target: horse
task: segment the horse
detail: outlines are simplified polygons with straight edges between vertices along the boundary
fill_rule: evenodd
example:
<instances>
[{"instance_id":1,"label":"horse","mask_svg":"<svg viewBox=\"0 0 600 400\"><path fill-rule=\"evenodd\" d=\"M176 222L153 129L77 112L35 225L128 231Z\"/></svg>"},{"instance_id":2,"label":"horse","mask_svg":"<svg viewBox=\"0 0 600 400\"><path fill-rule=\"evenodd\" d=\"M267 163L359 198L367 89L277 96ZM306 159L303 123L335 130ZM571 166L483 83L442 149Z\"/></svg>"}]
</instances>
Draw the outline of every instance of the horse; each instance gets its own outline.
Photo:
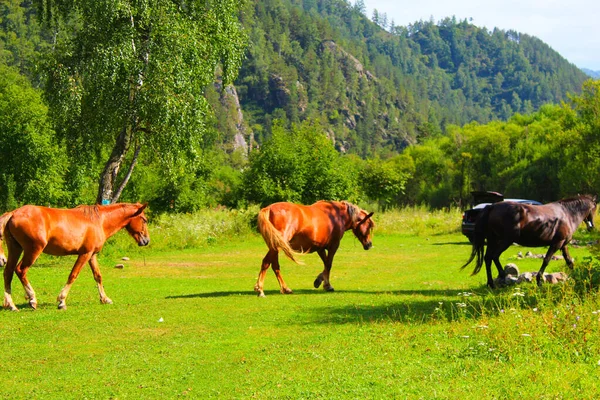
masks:
<instances>
[{"instance_id":1,"label":"horse","mask_svg":"<svg viewBox=\"0 0 600 400\"><path fill-rule=\"evenodd\" d=\"M12 300L11 286L14 271L25 289L25 296L32 308L37 309L36 294L27 278L27 271L35 262L42 252L55 256L78 255L67 281L57 299L59 309L66 309L66 299L71 287L85 263L89 263L98 288L101 304L112 304L112 300L106 296L102 283L102 278L96 256L101 250L106 240L124 227L140 247L148 245L150 240L147 225L147 219L143 212L148 204L138 204L118 203L110 205L81 206L71 209L60 209L29 205L21 207L0 217L0 232L3 232L8 251L8 259L4 271L4 297L3 306L13 311L19 311ZM22 253L23 257L19 260Z\"/></svg>"},{"instance_id":2,"label":"horse","mask_svg":"<svg viewBox=\"0 0 600 400\"><path fill-rule=\"evenodd\" d=\"M584 195L579 195L543 205L530 205L507 201L496 203L486 206L476 221L472 250L470 257L466 264L461 267L462 270L476 258L476 264L472 275L478 274L485 260L487 276L487 284L490 288L494 288L494 283L492 279L491 264L493 260L498 270L498 277L504 280L505 274L499 260L500 255L513 243L529 247L538 247L549 246L536 278L538 286L542 285L544 271L554 253L560 249L569 268L573 269L573 260L569 254L567 246L571 240L573 233L584 220L591 230L594 226L594 216L596 212L596 196ZM484 257L484 247L487 239L487 249Z\"/></svg>"},{"instance_id":3,"label":"horse","mask_svg":"<svg viewBox=\"0 0 600 400\"><path fill-rule=\"evenodd\" d=\"M341 239L346 231L351 229L366 251L372 247L371 233L374 226L372 218L373 212L369 213L346 201L319 201L309 206L285 202L275 203L262 209L258 216L258 228L268 248L268 252L262 261L261 269L254 289L260 297L264 297L263 284L267 269L271 266L278 280L280 287L280 292L284 294L291 294L292 290L286 285L281 275L278 256L281 249L288 258L298 264L302 264L297 258L299 254L317 252L324 264L324 270L319 274L314 282L314 287L318 289L323 282L325 291L335 291L330 282L330 273L334 256L339 247Z\"/></svg>"}]
</instances>

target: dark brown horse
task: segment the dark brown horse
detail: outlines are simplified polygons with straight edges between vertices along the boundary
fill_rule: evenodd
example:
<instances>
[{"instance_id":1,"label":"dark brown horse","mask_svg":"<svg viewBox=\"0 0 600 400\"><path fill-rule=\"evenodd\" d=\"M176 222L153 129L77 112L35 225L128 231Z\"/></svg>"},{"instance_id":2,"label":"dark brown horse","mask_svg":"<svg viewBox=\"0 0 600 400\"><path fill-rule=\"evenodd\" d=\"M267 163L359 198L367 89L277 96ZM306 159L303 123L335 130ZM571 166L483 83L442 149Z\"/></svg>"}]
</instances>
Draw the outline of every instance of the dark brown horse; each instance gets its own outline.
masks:
<instances>
[{"instance_id":1,"label":"dark brown horse","mask_svg":"<svg viewBox=\"0 0 600 400\"><path fill-rule=\"evenodd\" d=\"M312 205L307 206L284 202L276 203L262 209L258 216L258 227L269 249L263 260L256 285L254 289L260 297L264 297L263 284L267 269L272 265L273 270L279 282L281 293L288 294L293 292L285 283L281 275L278 256L281 249L293 262L299 263L297 259L298 254L317 252L324 264L324 271L319 274L314 282L314 287L318 288L323 282L325 291L334 291L329 281L333 258L346 231L351 229L366 251L372 247L371 234L374 224L371 217L374 213L369 213L346 201L320 201Z\"/></svg>"},{"instance_id":2,"label":"dark brown horse","mask_svg":"<svg viewBox=\"0 0 600 400\"><path fill-rule=\"evenodd\" d=\"M102 283L102 279L96 255L102 248L107 239L124 227L141 247L149 243L149 237L146 218L143 212L147 205L123 203L103 206L82 206L72 209L58 209L28 205L17 209L0 217L0 230L4 235L8 250L8 259L4 272L4 307L17 311L11 295L11 284L13 275L15 271L25 290L25 296L34 310L37 306L36 295L26 276L28 270L42 253L58 256L77 255L77 259L73 267L66 284L57 298L59 309L66 309L66 298L71 287L85 263L89 263L98 286L100 301L105 304L113 304L106 295ZM20 254L24 255L19 262Z\"/></svg>"},{"instance_id":3,"label":"dark brown horse","mask_svg":"<svg viewBox=\"0 0 600 400\"><path fill-rule=\"evenodd\" d=\"M513 243L529 247L536 247L549 246L541 267L537 275L537 284L541 285L544 271L554 253L560 249L568 266L573 269L573 260L569 254L567 246L579 225L585 220L590 230L593 228L593 220L596 210L596 196L581 195L576 197L564 199L544 205L531 205L512 202L500 202L487 206L480 215L476 223L471 256L463 268L477 258L473 275L478 274L485 260L488 286L494 287L491 270L491 263L494 262L498 270L499 278L505 278L504 271L499 260L500 255ZM484 257L484 247L487 239L487 249Z\"/></svg>"}]
</instances>

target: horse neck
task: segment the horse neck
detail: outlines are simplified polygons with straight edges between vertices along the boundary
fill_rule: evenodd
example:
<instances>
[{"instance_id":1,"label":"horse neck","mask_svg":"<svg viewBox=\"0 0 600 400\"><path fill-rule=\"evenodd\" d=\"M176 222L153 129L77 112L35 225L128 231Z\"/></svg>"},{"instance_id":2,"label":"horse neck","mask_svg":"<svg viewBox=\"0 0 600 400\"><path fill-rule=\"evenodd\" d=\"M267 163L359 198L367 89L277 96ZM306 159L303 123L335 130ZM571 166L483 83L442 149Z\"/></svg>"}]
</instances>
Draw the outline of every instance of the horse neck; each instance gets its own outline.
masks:
<instances>
[{"instance_id":1,"label":"horse neck","mask_svg":"<svg viewBox=\"0 0 600 400\"><path fill-rule=\"evenodd\" d=\"M107 238L113 235L127 225L136 210L132 205L126 204L112 204L114 205L103 206L98 209L101 216L102 227Z\"/></svg>"},{"instance_id":2,"label":"horse neck","mask_svg":"<svg viewBox=\"0 0 600 400\"><path fill-rule=\"evenodd\" d=\"M592 206L586 202L585 206L574 206L567 204L561 204L568 212L568 214L573 222L578 226L587 217L591 210Z\"/></svg>"}]
</instances>

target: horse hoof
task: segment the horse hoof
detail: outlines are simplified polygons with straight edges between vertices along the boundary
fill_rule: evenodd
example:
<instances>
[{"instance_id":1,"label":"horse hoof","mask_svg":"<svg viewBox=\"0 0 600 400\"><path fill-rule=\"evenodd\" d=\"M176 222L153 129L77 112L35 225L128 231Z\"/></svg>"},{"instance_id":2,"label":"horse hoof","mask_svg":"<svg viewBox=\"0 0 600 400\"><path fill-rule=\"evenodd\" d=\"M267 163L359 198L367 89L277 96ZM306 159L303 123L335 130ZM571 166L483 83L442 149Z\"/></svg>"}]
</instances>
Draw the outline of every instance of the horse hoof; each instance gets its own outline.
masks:
<instances>
[{"instance_id":1,"label":"horse hoof","mask_svg":"<svg viewBox=\"0 0 600 400\"><path fill-rule=\"evenodd\" d=\"M31 302L29 303L32 309L37 310L37 302Z\"/></svg>"},{"instance_id":2,"label":"horse hoof","mask_svg":"<svg viewBox=\"0 0 600 400\"><path fill-rule=\"evenodd\" d=\"M66 304L65 303L62 303L58 304L58 309L61 310L66 310L67 308Z\"/></svg>"},{"instance_id":3,"label":"horse hoof","mask_svg":"<svg viewBox=\"0 0 600 400\"><path fill-rule=\"evenodd\" d=\"M265 292L259 292L258 295L259 298L264 298L266 297L264 293Z\"/></svg>"},{"instance_id":4,"label":"horse hoof","mask_svg":"<svg viewBox=\"0 0 600 400\"><path fill-rule=\"evenodd\" d=\"M293 291L292 290L288 288L285 288L281 290L281 293L284 294L293 294Z\"/></svg>"},{"instance_id":5,"label":"horse hoof","mask_svg":"<svg viewBox=\"0 0 600 400\"><path fill-rule=\"evenodd\" d=\"M319 288L321 284L324 281L320 278L316 278L314 282L314 286L315 288Z\"/></svg>"},{"instance_id":6,"label":"horse hoof","mask_svg":"<svg viewBox=\"0 0 600 400\"><path fill-rule=\"evenodd\" d=\"M102 299L101 302L103 304L113 304L113 301L109 298L104 298L106 299Z\"/></svg>"},{"instance_id":7,"label":"horse hoof","mask_svg":"<svg viewBox=\"0 0 600 400\"><path fill-rule=\"evenodd\" d=\"M324 290L327 292L334 292L334 288L331 286L327 286L329 287L324 287Z\"/></svg>"}]
</instances>

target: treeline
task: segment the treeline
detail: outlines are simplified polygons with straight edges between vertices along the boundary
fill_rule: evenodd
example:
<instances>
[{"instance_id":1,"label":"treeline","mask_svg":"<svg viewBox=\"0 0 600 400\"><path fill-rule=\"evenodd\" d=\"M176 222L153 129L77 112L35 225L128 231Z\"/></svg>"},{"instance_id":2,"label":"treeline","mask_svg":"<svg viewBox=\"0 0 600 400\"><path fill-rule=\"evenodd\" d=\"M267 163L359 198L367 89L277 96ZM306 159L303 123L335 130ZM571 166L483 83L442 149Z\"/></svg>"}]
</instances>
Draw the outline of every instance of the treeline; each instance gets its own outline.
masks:
<instances>
[{"instance_id":1,"label":"treeline","mask_svg":"<svg viewBox=\"0 0 600 400\"><path fill-rule=\"evenodd\" d=\"M360 4L334 0L248 1L239 15L248 37L247 55L235 83L240 103L227 85L207 85L204 96L213 107L214 115L199 106L196 118L178 120L176 111L168 113L173 122L148 120L134 146L145 150L124 156L126 163L113 173L120 178L128 172L127 164L136 167L119 201L149 201L152 211L190 212L214 206L241 207L284 200L310 203L321 198L378 203L383 208L417 204L443 207L467 202L471 189L498 190L512 197L529 197L544 201L597 188L598 121L600 98L597 83L583 83L582 73L537 39L513 32L487 31L462 21L420 22L405 28L386 24L386 31L366 18ZM98 101L78 83L86 79L61 63L55 52L74 43L66 33L80 29L77 18L59 29L41 25L33 1L6 0L0 8L0 212L27 203L57 206L72 206L97 202L99 179L118 133L119 103L111 101L113 92L106 90ZM105 68L95 82L100 90L110 89L110 80L121 79ZM145 116L156 119L165 108L150 96ZM166 100L178 97L182 87L160 88ZM47 84L57 70L64 90ZM96 110L100 100L109 106L112 118ZM178 53L159 53L165 64ZM90 71L96 66L81 58L80 64ZM163 80L144 81L144 89ZM249 148L235 144L240 135ZM121 93L129 94L126 76ZM192 122L202 126L202 131L191 130ZM124 70L130 66L125 60L119 64ZM177 105L190 112L184 101ZM576 93L569 101L566 92ZM97 53L82 51L84 57ZM78 102L80 94L88 103Z\"/></svg>"}]
</instances>

